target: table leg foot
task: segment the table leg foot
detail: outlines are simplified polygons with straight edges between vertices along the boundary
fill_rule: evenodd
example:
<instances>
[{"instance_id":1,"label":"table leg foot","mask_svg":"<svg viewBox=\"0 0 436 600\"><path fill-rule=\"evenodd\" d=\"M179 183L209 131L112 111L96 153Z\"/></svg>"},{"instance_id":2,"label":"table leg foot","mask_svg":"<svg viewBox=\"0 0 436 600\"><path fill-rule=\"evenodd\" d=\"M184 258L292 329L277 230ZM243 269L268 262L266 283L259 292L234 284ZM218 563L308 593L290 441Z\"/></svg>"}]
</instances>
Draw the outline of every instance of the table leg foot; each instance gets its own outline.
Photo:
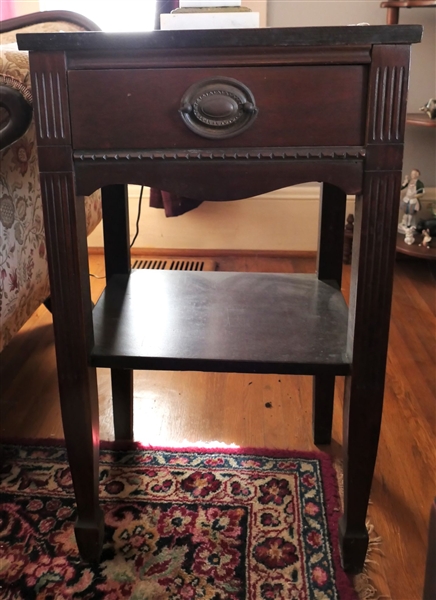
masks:
<instances>
[{"instance_id":1,"label":"table leg foot","mask_svg":"<svg viewBox=\"0 0 436 600\"><path fill-rule=\"evenodd\" d=\"M344 570L348 573L353 574L360 573L363 568L367 551L369 539L368 532L365 526L361 531L347 531L343 517L339 523L339 538L342 557L342 563Z\"/></svg>"},{"instance_id":2,"label":"table leg foot","mask_svg":"<svg viewBox=\"0 0 436 600\"><path fill-rule=\"evenodd\" d=\"M75 534L80 556L85 563L95 563L99 562L100 556L102 551L104 534L104 516L102 510L98 509L95 521L87 521L78 519L75 525Z\"/></svg>"}]
</instances>

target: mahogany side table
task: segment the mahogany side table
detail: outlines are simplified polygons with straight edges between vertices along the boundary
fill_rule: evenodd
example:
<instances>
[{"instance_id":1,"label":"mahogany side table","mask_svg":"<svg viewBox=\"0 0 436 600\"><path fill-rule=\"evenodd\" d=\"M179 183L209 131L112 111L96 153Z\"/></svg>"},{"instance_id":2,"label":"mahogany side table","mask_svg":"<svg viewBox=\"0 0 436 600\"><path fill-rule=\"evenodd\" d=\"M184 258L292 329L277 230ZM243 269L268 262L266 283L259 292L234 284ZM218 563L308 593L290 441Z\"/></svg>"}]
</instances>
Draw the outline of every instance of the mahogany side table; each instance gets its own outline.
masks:
<instances>
[{"instance_id":1,"label":"mahogany side table","mask_svg":"<svg viewBox=\"0 0 436 600\"><path fill-rule=\"evenodd\" d=\"M116 438L132 439L133 369L195 370L313 375L313 436L316 444L330 443L335 376L346 376L343 437L345 504L339 530L345 570L360 571L369 542L365 522L381 424L406 111L410 44L421 41L421 26L390 26L297 28L109 34L100 32L18 35L20 49L29 50L36 118L62 416L77 505L76 539L83 559L98 560L102 544L103 520L98 499L98 394L95 367L111 367ZM191 273L130 270L127 183L143 184L192 198L233 201L305 181L322 181L317 274ZM107 287L93 310L90 297L83 196L102 187ZM357 195L350 304L347 308L340 290L346 193Z\"/></svg>"}]
</instances>

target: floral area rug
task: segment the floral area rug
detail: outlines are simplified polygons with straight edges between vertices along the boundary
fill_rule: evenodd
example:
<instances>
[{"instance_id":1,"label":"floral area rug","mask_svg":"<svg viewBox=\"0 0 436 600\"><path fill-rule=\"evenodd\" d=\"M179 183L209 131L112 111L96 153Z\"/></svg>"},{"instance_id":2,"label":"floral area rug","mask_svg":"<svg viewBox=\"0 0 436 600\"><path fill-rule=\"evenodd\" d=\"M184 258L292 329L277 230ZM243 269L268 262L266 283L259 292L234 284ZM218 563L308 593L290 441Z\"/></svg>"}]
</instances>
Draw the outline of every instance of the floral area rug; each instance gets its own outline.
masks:
<instances>
[{"instance_id":1,"label":"floral area rug","mask_svg":"<svg viewBox=\"0 0 436 600\"><path fill-rule=\"evenodd\" d=\"M341 568L337 534L339 503L335 473L328 456L320 453L182 449L159 449L136 446L127 450L108 444L102 447L100 465L100 502L105 514L105 540L100 564L91 566L82 562L78 554L74 536L75 503L65 449L58 444L2 445L0 462L0 600L60 600L73 598L89 600L286 600L349 600L357 598L349 579Z\"/></svg>"}]
</instances>

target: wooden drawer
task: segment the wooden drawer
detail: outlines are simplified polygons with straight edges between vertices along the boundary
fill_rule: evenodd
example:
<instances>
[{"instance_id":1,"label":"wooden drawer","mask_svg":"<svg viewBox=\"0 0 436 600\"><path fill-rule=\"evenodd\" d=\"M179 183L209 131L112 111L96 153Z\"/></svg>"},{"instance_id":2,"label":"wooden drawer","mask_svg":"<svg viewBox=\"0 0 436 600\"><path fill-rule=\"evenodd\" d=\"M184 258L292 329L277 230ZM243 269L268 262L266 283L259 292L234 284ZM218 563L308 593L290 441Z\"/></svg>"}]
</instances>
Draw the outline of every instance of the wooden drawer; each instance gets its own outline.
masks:
<instances>
[{"instance_id":1,"label":"wooden drawer","mask_svg":"<svg viewBox=\"0 0 436 600\"><path fill-rule=\"evenodd\" d=\"M367 71L363 65L340 66L313 66L269 67L134 69L70 71L68 75L73 144L74 149L141 149L227 147L288 146L358 146L364 143L365 94ZM253 94L258 111L257 116L246 129L234 135L231 142L227 139L208 139L189 129L179 112L182 98L190 86L213 77L231 78L240 82Z\"/></svg>"}]
</instances>

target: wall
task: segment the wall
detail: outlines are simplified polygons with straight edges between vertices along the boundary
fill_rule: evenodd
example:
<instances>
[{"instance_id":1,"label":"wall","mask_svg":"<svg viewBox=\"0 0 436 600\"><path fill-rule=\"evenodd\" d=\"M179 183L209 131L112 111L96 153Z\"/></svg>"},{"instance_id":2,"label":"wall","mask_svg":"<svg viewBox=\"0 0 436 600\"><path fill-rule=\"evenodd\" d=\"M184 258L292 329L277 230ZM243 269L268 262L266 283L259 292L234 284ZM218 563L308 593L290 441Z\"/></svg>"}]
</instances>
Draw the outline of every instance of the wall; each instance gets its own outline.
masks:
<instances>
[{"instance_id":1,"label":"wall","mask_svg":"<svg viewBox=\"0 0 436 600\"><path fill-rule=\"evenodd\" d=\"M267 0L243 0L242 4L250 9L255 12L259 12L260 16L260 26L264 28L267 24Z\"/></svg>"},{"instance_id":2,"label":"wall","mask_svg":"<svg viewBox=\"0 0 436 600\"><path fill-rule=\"evenodd\" d=\"M412 53L408 108L408 112L419 112L419 108L423 106L429 98L436 98L436 8L400 10L400 23L407 24L418 23L424 25L423 43L412 46ZM406 129L404 163L404 171L409 173L415 164L421 171L423 181L426 187L436 187L436 128L409 126ZM427 193L425 199L431 199Z\"/></svg>"},{"instance_id":3,"label":"wall","mask_svg":"<svg viewBox=\"0 0 436 600\"><path fill-rule=\"evenodd\" d=\"M40 10L39 4L39 0L16 0L15 5L16 16L20 16L26 14L37 12Z\"/></svg>"},{"instance_id":4,"label":"wall","mask_svg":"<svg viewBox=\"0 0 436 600\"><path fill-rule=\"evenodd\" d=\"M294 186L251 199L220 203L214 202L205 202L195 210L175 218L166 218L163 210L150 208L148 204L148 189L144 195L142 206L139 234L135 243L135 248L232 250L313 251L317 246L319 202L319 186ZM134 235L138 208L139 186L129 186L129 206L131 239ZM103 243L101 226L88 239L89 247L101 247ZM348 214L353 208L353 200L351 197L347 206Z\"/></svg>"}]
</instances>

